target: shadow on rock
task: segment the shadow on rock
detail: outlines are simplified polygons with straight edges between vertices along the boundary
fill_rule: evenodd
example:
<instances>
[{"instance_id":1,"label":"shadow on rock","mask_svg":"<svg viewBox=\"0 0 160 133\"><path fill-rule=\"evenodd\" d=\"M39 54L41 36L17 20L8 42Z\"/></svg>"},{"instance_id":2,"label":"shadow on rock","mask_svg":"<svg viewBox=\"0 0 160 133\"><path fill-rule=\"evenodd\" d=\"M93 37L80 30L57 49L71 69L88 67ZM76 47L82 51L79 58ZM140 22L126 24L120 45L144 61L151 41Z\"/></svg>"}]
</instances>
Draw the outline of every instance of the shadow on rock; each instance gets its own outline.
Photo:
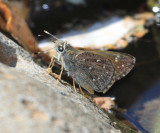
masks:
<instances>
[{"instance_id":1,"label":"shadow on rock","mask_svg":"<svg viewBox=\"0 0 160 133\"><path fill-rule=\"evenodd\" d=\"M15 67L17 63L17 60L16 49L15 49L12 47L8 46L5 44L1 42L0 43L0 62L11 67Z\"/></svg>"}]
</instances>

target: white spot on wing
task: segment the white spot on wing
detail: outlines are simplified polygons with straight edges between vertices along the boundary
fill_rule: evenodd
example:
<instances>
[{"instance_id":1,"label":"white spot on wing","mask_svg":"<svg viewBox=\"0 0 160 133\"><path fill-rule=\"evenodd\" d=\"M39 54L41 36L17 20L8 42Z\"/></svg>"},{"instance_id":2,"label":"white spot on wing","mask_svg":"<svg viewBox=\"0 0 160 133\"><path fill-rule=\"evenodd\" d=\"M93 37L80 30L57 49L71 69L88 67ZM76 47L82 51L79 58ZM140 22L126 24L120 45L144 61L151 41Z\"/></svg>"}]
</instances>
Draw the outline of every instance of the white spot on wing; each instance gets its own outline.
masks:
<instances>
[{"instance_id":1,"label":"white spot on wing","mask_svg":"<svg viewBox=\"0 0 160 133\"><path fill-rule=\"evenodd\" d=\"M115 58L115 62L118 62L118 58L121 56L116 56Z\"/></svg>"}]
</instances>

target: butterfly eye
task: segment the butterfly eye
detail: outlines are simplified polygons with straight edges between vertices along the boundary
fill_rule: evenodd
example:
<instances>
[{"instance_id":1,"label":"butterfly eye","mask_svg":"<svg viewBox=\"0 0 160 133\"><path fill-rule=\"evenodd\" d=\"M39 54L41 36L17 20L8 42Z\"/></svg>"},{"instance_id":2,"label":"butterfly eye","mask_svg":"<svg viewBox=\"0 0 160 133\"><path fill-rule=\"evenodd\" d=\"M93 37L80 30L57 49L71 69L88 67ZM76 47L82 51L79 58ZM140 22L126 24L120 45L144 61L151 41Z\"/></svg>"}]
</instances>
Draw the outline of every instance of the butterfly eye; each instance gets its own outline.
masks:
<instances>
[{"instance_id":1,"label":"butterfly eye","mask_svg":"<svg viewBox=\"0 0 160 133\"><path fill-rule=\"evenodd\" d=\"M59 52L63 52L64 50L63 46L61 44L59 47L58 45L58 50Z\"/></svg>"}]
</instances>

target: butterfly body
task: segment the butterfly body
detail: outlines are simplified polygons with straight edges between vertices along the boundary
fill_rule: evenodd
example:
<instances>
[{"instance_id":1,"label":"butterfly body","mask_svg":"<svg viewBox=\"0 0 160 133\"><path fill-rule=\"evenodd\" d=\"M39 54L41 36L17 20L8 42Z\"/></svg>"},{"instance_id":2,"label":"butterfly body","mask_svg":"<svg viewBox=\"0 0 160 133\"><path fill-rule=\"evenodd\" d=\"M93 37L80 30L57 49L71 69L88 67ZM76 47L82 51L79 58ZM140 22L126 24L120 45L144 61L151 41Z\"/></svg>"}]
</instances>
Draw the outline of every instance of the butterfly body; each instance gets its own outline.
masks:
<instances>
[{"instance_id":1,"label":"butterfly body","mask_svg":"<svg viewBox=\"0 0 160 133\"><path fill-rule=\"evenodd\" d=\"M132 56L128 54L106 51L108 52L98 51L93 51L81 50L74 48L65 42L57 40L56 43L58 55L58 59L61 64L63 63L64 69L68 72L68 76L70 76L79 84L90 93L92 94L95 92L93 91L106 93L110 87L114 84L114 82L127 75L133 67L135 63L135 58Z\"/></svg>"}]
</instances>

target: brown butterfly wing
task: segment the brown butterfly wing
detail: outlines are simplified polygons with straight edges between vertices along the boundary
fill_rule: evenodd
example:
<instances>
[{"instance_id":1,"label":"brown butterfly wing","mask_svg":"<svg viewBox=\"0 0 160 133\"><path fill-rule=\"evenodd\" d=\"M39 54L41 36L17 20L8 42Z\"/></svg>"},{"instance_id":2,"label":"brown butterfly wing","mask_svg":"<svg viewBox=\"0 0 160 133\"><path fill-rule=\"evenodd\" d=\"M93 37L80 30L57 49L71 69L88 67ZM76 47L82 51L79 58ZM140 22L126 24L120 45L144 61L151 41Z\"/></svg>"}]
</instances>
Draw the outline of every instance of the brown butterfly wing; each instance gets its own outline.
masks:
<instances>
[{"instance_id":1,"label":"brown butterfly wing","mask_svg":"<svg viewBox=\"0 0 160 133\"><path fill-rule=\"evenodd\" d=\"M106 92L111 86L115 81L115 70L113 65L111 61L105 57L100 55L89 52L85 52L78 54L75 59L76 60L75 62L76 66L76 70L75 70L78 75L76 75L76 79L79 84L81 84L81 85L84 89L88 90L89 89L84 87L86 87L87 86L98 92ZM82 80L83 79L85 80Z\"/></svg>"},{"instance_id":2,"label":"brown butterfly wing","mask_svg":"<svg viewBox=\"0 0 160 133\"><path fill-rule=\"evenodd\" d=\"M101 51L99 51L95 53L105 57L111 61L114 66L114 67L116 71L116 80L118 80L127 75L131 70L134 67L135 63L135 57L132 56L128 54L118 52L106 51L107 52Z\"/></svg>"}]
</instances>

